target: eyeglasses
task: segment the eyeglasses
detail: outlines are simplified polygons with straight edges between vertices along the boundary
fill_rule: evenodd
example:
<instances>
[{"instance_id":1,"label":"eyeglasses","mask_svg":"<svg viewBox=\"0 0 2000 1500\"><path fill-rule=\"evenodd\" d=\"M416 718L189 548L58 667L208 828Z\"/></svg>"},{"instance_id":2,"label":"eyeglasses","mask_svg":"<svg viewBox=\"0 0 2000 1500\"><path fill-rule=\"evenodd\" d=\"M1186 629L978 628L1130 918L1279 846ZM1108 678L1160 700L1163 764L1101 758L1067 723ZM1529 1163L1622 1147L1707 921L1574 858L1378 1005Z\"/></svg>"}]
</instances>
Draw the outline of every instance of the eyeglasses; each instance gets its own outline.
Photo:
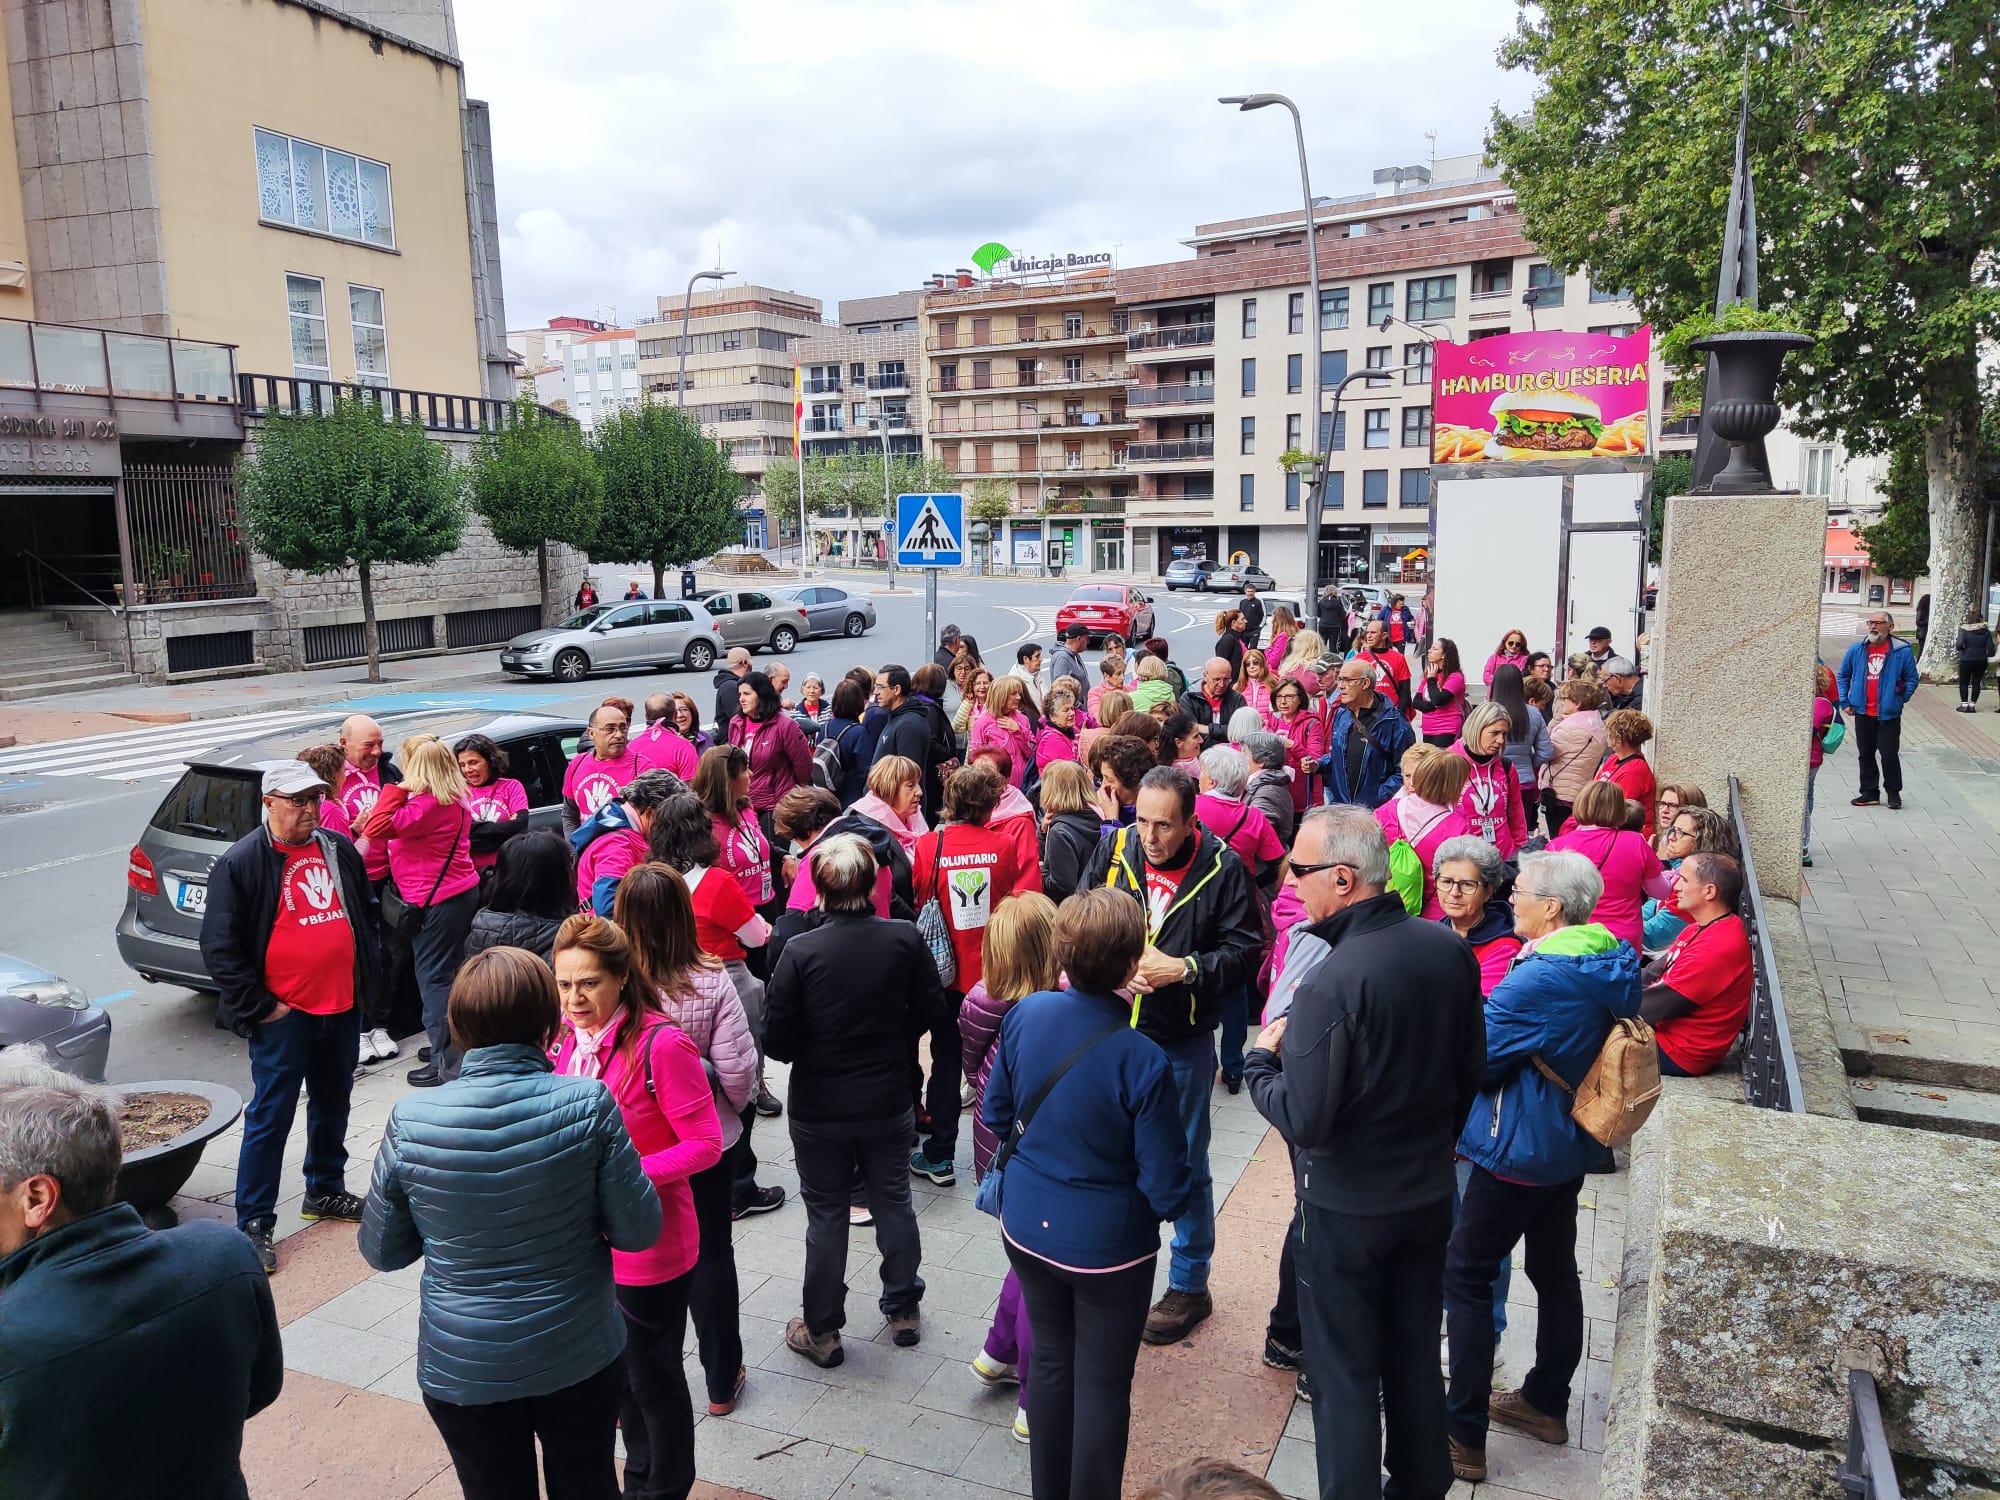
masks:
<instances>
[{"instance_id":1,"label":"eyeglasses","mask_svg":"<svg viewBox=\"0 0 2000 1500\"><path fill-rule=\"evenodd\" d=\"M1692 840L1697 836L1694 831L1676 825L1669 827L1666 835L1671 839Z\"/></svg>"},{"instance_id":2,"label":"eyeglasses","mask_svg":"<svg viewBox=\"0 0 2000 1500\"><path fill-rule=\"evenodd\" d=\"M1517 881L1511 894L1512 899L1524 898L1531 899L1555 899L1542 893L1526 888Z\"/></svg>"},{"instance_id":3,"label":"eyeglasses","mask_svg":"<svg viewBox=\"0 0 2000 1500\"><path fill-rule=\"evenodd\" d=\"M1434 883L1439 891L1460 894L1469 893L1484 888L1485 882L1474 879L1461 879L1446 877L1438 877Z\"/></svg>"},{"instance_id":4,"label":"eyeglasses","mask_svg":"<svg viewBox=\"0 0 2000 1500\"><path fill-rule=\"evenodd\" d=\"M308 791L295 794L271 794L273 800L285 802L296 808L301 808L318 805L326 795L323 791Z\"/></svg>"}]
</instances>

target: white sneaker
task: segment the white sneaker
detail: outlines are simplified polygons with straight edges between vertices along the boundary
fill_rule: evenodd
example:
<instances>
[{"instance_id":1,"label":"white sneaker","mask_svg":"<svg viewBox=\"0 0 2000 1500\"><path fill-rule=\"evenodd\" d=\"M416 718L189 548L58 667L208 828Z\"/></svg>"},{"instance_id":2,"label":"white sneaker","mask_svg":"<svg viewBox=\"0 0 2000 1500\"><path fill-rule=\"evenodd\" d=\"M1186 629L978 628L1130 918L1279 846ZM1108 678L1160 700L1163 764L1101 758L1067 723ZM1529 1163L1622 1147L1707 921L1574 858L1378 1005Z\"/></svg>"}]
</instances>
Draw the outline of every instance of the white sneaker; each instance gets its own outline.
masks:
<instances>
[{"instance_id":1,"label":"white sneaker","mask_svg":"<svg viewBox=\"0 0 2000 1500\"><path fill-rule=\"evenodd\" d=\"M379 1061L389 1061L399 1056L399 1046L384 1028L378 1027L368 1031L363 1039L373 1058Z\"/></svg>"},{"instance_id":2,"label":"white sneaker","mask_svg":"<svg viewBox=\"0 0 2000 1500\"><path fill-rule=\"evenodd\" d=\"M959 1094L961 1109L970 1108L975 1100L975 1087L969 1080L961 1083Z\"/></svg>"},{"instance_id":3,"label":"white sneaker","mask_svg":"<svg viewBox=\"0 0 2000 1500\"><path fill-rule=\"evenodd\" d=\"M970 1367L974 1375L987 1385L1019 1384L1018 1367L1014 1364L995 1360L982 1349L974 1358Z\"/></svg>"},{"instance_id":4,"label":"white sneaker","mask_svg":"<svg viewBox=\"0 0 2000 1500\"><path fill-rule=\"evenodd\" d=\"M866 1205L858 1205L850 1204L850 1227L863 1227L872 1226L874 1221L870 1207Z\"/></svg>"}]
</instances>

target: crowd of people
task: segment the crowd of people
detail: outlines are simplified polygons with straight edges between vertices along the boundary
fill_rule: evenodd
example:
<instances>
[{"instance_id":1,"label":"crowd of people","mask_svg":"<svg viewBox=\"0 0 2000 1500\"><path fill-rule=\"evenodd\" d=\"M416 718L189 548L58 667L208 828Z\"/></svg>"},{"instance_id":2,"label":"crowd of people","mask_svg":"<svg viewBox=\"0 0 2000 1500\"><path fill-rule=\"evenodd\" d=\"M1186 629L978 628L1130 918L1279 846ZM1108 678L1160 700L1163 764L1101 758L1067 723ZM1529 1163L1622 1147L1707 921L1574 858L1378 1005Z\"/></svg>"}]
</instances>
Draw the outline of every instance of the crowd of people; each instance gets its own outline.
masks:
<instances>
[{"instance_id":1,"label":"crowd of people","mask_svg":"<svg viewBox=\"0 0 2000 1500\"><path fill-rule=\"evenodd\" d=\"M1734 831L1695 784L1654 785L1640 672L1600 632L1563 663L1509 630L1468 687L1467 656L1402 610L1361 621L1346 652L1261 601L1219 617L1217 653L1189 674L1161 640L1108 640L1091 668L1083 628L994 665L954 626L931 661L853 669L833 685L729 653L709 719L681 692L599 704L563 780L564 834L535 830L503 752L483 737L409 739L391 757L370 718L262 773L263 823L215 864L202 943L226 1023L247 1039L252 1069L231 1244L200 1224L158 1266L228 1304L235 1421L271 1399L269 1274L288 1128L306 1095L305 1218L359 1221L362 1256L383 1271L424 1260L417 1382L469 1498L533 1492L538 1459L550 1496L614 1495L614 1429L623 1430L626 1496L685 1496L694 1481L693 1408L680 1357L691 1316L710 1414L730 1413L746 1386L731 1220L779 1207L784 1189L756 1184L758 1122L786 1114L806 1228L801 1303L783 1342L816 1367L842 1363L850 1232L873 1228L882 1319L895 1346L921 1342L924 1244L912 1183L954 1188L965 1134L981 1209L996 1215L1010 1268L972 1378L1012 1388L1038 1498L1119 1493L1140 1348L1183 1342L1210 1317L1217 1209L1209 1157L1213 1090L1247 1091L1292 1150L1297 1190L1264 1350L1311 1401L1323 1493L1434 1495L1485 1476L1491 1422L1559 1444L1585 1337L1574 1237L1580 1187L1613 1157L1571 1117L1572 1099L1616 1028L1634 1022L1666 1074L1701 1075L1725 1057L1748 1015L1752 976ZM46 1108L80 1120L91 1096L36 1078L0 1087L0 1256L41 1234L52 1262L148 1234L68 1147L23 1167L13 1119ZM365 1198L348 1189L347 1104L358 1061L395 1056L384 1009L398 972L415 980L427 1044L386 1127ZM1539 1306L1534 1364L1513 1389L1496 1389L1496 1352L1517 1243ZM1162 1225L1170 1226L1166 1289L1153 1297ZM782 1104L765 1082L769 1062L790 1065Z\"/></svg>"}]
</instances>

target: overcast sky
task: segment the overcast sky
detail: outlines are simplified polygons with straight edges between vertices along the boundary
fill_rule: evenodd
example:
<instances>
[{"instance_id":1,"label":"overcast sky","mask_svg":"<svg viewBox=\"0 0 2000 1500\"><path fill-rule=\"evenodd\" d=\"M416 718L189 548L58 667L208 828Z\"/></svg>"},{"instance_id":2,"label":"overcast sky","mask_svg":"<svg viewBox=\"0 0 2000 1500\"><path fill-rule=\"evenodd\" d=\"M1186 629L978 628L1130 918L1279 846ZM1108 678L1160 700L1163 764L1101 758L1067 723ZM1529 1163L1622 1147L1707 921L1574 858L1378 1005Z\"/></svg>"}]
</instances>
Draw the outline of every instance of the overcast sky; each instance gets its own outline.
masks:
<instances>
[{"instance_id":1,"label":"overcast sky","mask_svg":"<svg viewBox=\"0 0 2000 1500\"><path fill-rule=\"evenodd\" d=\"M909 288L995 238L1021 254L1114 249L1121 265L1180 259L1193 224L1299 205L1290 119L1279 109L1243 114L1214 103L1218 94L1288 92L1304 111L1315 194L1369 192L1373 168L1412 163L1453 155L1478 149L1492 106L1523 107L1529 81L1498 70L1493 53L1517 12L1513 0L1012 0L751 0L698 6L683 0L457 0L468 91L491 102L509 326L535 326L560 313L638 321L697 268L721 264L746 280L836 300Z\"/></svg>"}]
</instances>

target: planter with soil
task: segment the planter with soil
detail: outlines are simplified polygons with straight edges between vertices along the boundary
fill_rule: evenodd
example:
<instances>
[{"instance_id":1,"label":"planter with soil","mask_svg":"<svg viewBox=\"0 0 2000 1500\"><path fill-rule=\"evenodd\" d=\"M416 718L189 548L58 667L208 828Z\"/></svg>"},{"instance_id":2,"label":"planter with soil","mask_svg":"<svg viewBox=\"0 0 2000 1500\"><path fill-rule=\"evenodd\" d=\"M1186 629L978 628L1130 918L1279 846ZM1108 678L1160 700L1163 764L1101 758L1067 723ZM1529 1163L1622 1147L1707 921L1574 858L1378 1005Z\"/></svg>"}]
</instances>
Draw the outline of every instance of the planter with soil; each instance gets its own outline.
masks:
<instances>
[{"instance_id":1,"label":"planter with soil","mask_svg":"<svg viewBox=\"0 0 2000 1500\"><path fill-rule=\"evenodd\" d=\"M168 1228L178 1220L169 1203L189 1179L208 1141L230 1127L242 1113L241 1095L224 1085L192 1080L159 1080L124 1086L120 1125L124 1149L117 1184L116 1200L132 1204L152 1228Z\"/></svg>"}]
</instances>

